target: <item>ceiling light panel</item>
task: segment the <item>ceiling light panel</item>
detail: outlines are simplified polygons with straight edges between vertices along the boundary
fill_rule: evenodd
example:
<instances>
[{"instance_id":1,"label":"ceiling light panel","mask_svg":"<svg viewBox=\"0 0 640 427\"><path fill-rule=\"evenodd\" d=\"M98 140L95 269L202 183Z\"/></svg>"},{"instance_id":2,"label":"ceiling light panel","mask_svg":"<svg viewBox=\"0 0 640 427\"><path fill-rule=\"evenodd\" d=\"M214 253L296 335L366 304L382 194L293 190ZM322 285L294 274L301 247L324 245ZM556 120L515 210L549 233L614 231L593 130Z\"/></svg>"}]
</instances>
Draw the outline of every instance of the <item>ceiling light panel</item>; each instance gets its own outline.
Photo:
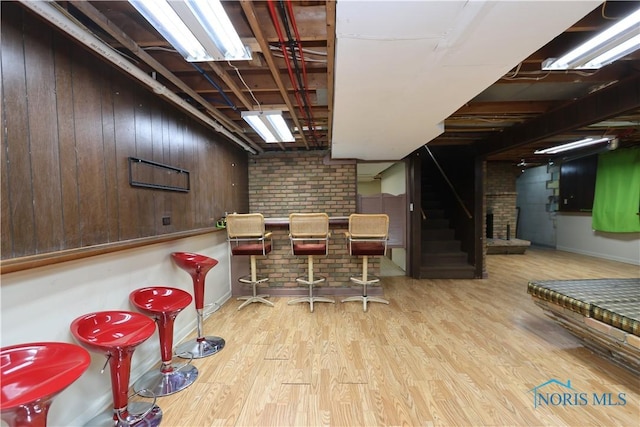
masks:
<instances>
[{"instance_id":1,"label":"ceiling light panel","mask_svg":"<svg viewBox=\"0 0 640 427\"><path fill-rule=\"evenodd\" d=\"M561 57L549 59L543 62L542 70L590 69L598 69L619 59L640 48L640 8L628 16L585 42Z\"/></svg>"},{"instance_id":2,"label":"ceiling light panel","mask_svg":"<svg viewBox=\"0 0 640 427\"><path fill-rule=\"evenodd\" d=\"M242 117L261 137L266 143L289 142L294 142L295 140L284 119L281 111L271 110L273 111L245 111L241 113Z\"/></svg>"},{"instance_id":3,"label":"ceiling light panel","mask_svg":"<svg viewBox=\"0 0 640 427\"><path fill-rule=\"evenodd\" d=\"M577 141L569 143L564 144L557 146L535 151L534 154L555 154L588 146L594 145L599 143L608 142L614 138L610 137L604 137L602 138L587 138Z\"/></svg>"},{"instance_id":4,"label":"ceiling light panel","mask_svg":"<svg viewBox=\"0 0 640 427\"><path fill-rule=\"evenodd\" d=\"M199 62L217 60L251 60L251 55L249 49L243 45L229 18L219 0L195 0L177 1L155 0L128 0L152 26L189 62Z\"/></svg>"}]
</instances>

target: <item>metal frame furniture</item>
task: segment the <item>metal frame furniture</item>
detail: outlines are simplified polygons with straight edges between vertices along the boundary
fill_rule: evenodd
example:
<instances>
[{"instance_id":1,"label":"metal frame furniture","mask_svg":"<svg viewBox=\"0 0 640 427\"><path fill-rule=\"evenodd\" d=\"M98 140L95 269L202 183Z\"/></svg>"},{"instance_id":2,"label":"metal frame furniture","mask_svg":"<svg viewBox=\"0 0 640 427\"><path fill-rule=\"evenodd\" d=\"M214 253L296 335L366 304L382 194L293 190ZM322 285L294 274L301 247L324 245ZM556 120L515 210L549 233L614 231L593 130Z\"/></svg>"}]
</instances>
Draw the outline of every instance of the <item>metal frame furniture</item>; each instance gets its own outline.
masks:
<instances>
[{"instance_id":1,"label":"metal frame furniture","mask_svg":"<svg viewBox=\"0 0 640 427\"><path fill-rule=\"evenodd\" d=\"M218 264L217 260L203 255L186 252L173 252L172 257L176 264L188 273L192 278L193 284L195 305L197 314L197 338L181 344L176 348L176 354L180 357L186 358L188 353L193 358L203 358L214 354L221 350L225 344L225 339L215 336L204 336L203 331L204 300L205 280L207 273Z\"/></svg>"},{"instance_id":2,"label":"metal frame furniture","mask_svg":"<svg viewBox=\"0 0 640 427\"><path fill-rule=\"evenodd\" d=\"M156 328L155 323L146 316L139 313L126 311L102 311L84 315L75 319L71 324L70 328L72 334L79 343L88 350L104 354L110 367L113 402L113 409L105 411L92 419L85 425L94 427L103 426L111 426L124 427L137 425L152 426L158 426L162 418L162 410L155 404L156 399L149 390L138 394L144 397L154 397L153 403L141 402L129 402L128 392L131 369L131 361L135 348L153 335Z\"/></svg>"},{"instance_id":3,"label":"metal frame furniture","mask_svg":"<svg viewBox=\"0 0 640 427\"><path fill-rule=\"evenodd\" d=\"M273 302L266 300L269 296L268 294L257 294L257 288L259 284L267 282L269 277L257 277L257 267L256 256L265 256L272 251L272 243L271 232L265 232L264 216L260 213L240 214L227 214L226 221L226 226L229 244L232 256L250 256L251 274L238 278L238 282L252 286L252 296L242 296L237 298L237 300L246 300L237 308L239 310L251 303L259 302L273 307Z\"/></svg>"},{"instance_id":4,"label":"metal frame furniture","mask_svg":"<svg viewBox=\"0 0 640 427\"><path fill-rule=\"evenodd\" d=\"M330 234L329 229L329 218L327 214L323 213L293 213L289 215L289 235L291 246L292 254L298 256L307 256L308 269L306 279L304 275L295 279L299 283L308 286L309 290L309 296L295 299L288 302L289 305L301 302L308 302L310 305L310 311L314 312L314 302L321 302L336 303L330 298L314 296L313 291L314 286L326 280L324 277L314 277L313 261L313 256L326 256L328 252Z\"/></svg>"},{"instance_id":5,"label":"metal frame furniture","mask_svg":"<svg viewBox=\"0 0 640 427\"><path fill-rule=\"evenodd\" d=\"M192 298L189 293L177 288L161 287L146 287L133 291L130 295L130 302L141 312L154 319L158 327L158 331L162 364L159 369L154 369L146 373L134 383L134 391L150 390L157 396L166 396L184 389L193 383L198 376L198 369L189 362L180 365L172 364L173 352L173 341L174 321L178 314L191 303Z\"/></svg>"},{"instance_id":6,"label":"metal frame furniture","mask_svg":"<svg viewBox=\"0 0 640 427\"><path fill-rule=\"evenodd\" d=\"M363 294L360 296L354 296L343 299L342 302L358 301L362 301L363 305L363 310L367 312L367 302L377 302L387 304L390 302L382 298L367 295L367 286L373 284L378 283L380 279L374 276L368 276L368 260L369 256L384 256L386 252L388 240L389 218L386 214L352 214L349 218L349 231L345 233L347 240L348 251L350 255L363 257L361 277L351 277L350 280L355 283L363 286Z\"/></svg>"},{"instance_id":7,"label":"metal frame furniture","mask_svg":"<svg viewBox=\"0 0 640 427\"><path fill-rule=\"evenodd\" d=\"M38 342L8 346L0 349L0 406L1 418L9 427L46 426L49 409L55 397L79 378L87 369L91 360L90 355L87 350L80 346L73 344L61 342Z\"/></svg>"}]
</instances>

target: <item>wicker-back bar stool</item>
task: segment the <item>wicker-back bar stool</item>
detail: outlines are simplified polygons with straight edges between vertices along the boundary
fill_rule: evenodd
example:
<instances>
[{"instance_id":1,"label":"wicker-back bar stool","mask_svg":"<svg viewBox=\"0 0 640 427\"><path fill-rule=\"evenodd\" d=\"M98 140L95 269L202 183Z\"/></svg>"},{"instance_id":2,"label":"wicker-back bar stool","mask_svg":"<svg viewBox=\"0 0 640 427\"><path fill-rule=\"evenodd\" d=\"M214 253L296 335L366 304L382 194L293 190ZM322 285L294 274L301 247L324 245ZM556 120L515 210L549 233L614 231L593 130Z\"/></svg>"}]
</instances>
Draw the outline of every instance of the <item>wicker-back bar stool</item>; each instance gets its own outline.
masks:
<instances>
[{"instance_id":1,"label":"wicker-back bar stool","mask_svg":"<svg viewBox=\"0 0 640 427\"><path fill-rule=\"evenodd\" d=\"M325 281L324 277L314 277L314 271L313 266L314 256L326 256L328 252L330 234L329 229L329 216L325 213L293 213L289 215L289 235L292 253L297 256L307 256L307 260L308 268L306 277L304 276L296 278L297 283L309 286L309 296L291 300L288 304L293 304L301 302L309 302L310 306L310 311L314 312L314 302L321 302L336 303L330 298L314 296L313 291L314 286Z\"/></svg>"},{"instance_id":2,"label":"wicker-back bar stool","mask_svg":"<svg viewBox=\"0 0 640 427\"><path fill-rule=\"evenodd\" d=\"M257 256L265 256L272 251L272 243L271 232L265 232L264 216L260 213L240 214L229 214L226 218L226 227L231 253L234 256L249 256L251 265L250 274L239 278L238 282L252 286L252 295L238 297L237 300L246 300L237 308L239 310L251 303L259 302L273 307L273 302L266 300L269 296L268 294L257 294L257 289L258 285L267 282L269 277L257 277Z\"/></svg>"}]
</instances>

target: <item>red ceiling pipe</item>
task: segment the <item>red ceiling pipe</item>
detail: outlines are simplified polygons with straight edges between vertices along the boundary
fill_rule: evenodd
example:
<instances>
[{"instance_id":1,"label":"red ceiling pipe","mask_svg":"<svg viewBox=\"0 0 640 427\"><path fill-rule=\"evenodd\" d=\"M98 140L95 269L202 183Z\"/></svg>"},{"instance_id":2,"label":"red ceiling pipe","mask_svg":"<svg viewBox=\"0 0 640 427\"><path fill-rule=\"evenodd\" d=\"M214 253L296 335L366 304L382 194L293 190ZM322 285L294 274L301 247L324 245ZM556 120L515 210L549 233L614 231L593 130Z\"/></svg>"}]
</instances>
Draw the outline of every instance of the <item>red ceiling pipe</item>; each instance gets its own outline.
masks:
<instances>
[{"instance_id":1,"label":"red ceiling pipe","mask_svg":"<svg viewBox=\"0 0 640 427\"><path fill-rule=\"evenodd\" d=\"M284 57L291 83L292 83L298 106L302 115L306 116L302 103L300 96L300 91L294 77L292 68L290 64L288 51L285 46L285 42L275 9L274 5L273 0L268 0L267 2L270 14L275 28L278 35L279 43L284 56ZM299 130L303 133L302 129Z\"/></svg>"},{"instance_id":2,"label":"red ceiling pipe","mask_svg":"<svg viewBox=\"0 0 640 427\"><path fill-rule=\"evenodd\" d=\"M296 38L297 47L300 54L300 58L302 65L303 76L304 84L305 88L309 88L306 68L302 46L300 40L301 40L295 19L292 3L291 1L286 1L287 6L289 14L289 18ZM311 125L309 126L315 140L317 141L317 134L315 129L313 115L310 107L311 103L308 90L304 91L309 110ZM296 54L293 51L292 54Z\"/></svg>"}]
</instances>

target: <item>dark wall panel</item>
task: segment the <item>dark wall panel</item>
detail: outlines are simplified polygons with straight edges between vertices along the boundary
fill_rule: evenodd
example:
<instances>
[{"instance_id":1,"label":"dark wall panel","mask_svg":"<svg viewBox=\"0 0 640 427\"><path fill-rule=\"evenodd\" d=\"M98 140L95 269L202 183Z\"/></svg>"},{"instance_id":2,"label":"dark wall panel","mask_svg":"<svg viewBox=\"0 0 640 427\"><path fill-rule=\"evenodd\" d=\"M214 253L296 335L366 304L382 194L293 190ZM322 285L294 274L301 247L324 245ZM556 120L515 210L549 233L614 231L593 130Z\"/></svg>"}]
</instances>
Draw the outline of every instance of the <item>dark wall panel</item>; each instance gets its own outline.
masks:
<instances>
[{"instance_id":1,"label":"dark wall panel","mask_svg":"<svg viewBox=\"0 0 640 427\"><path fill-rule=\"evenodd\" d=\"M227 211L245 211L248 207L248 171L247 153L161 99L151 92L42 22L15 2L2 2L2 119L7 131L3 134L0 171L2 198L2 259L6 259L209 227ZM129 186L129 156L136 157L190 170L191 190L188 194ZM144 178L152 181L164 177L165 171L149 169ZM162 217L170 217L170 225L163 225Z\"/></svg>"},{"instance_id":2,"label":"dark wall panel","mask_svg":"<svg viewBox=\"0 0 640 427\"><path fill-rule=\"evenodd\" d=\"M152 160L153 156L152 139L151 106L150 100L141 95L136 99L135 116L135 133L136 157L148 160ZM157 191L151 190L146 191L138 189L136 192L138 200L139 236L148 236L154 234L155 215L154 208L154 195ZM149 182L153 182L153 171L149 168L144 168L142 175L142 179Z\"/></svg>"},{"instance_id":3,"label":"dark wall panel","mask_svg":"<svg viewBox=\"0 0 640 427\"><path fill-rule=\"evenodd\" d=\"M171 164L164 157L164 148L166 121L164 120L162 108L156 108L151 110L152 144L152 155L151 160L164 164ZM162 226L162 218L165 212L165 202L167 199L167 192L162 192L154 191L154 203L153 210L154 226L155 232L160 231ZM166 172L156 168L152 170L154 182L161 182Z\"/></svg>"},{"instance_id":4,"label":"dark wall panel","mask_svg":"<svg viewBox=\"0 0 640 427\"><path fill-rule=\"evenodd\" d=\"M36 251L36 231L34 226L33 187L31 181L31 167L28 113L24 46L22 32L21 11L4 7L6 2L2 2L2 38L2 67L3 109L5 116L6 138L3 142L6 152L6 163L2 165L7 171L7 185L10 190L7 196L8 210L10 214L10 231L2 230L3 241L8 234L12 239L12 250L8 252L3 251L2 256L10 255L17 256L26 255Z\"/></svg>"},{"instance_id":5,"label":"dark wall panel","mask_svg":"<svg viewBox=\"0 0 640 427\"><path fill-rule=\"evenodd\" d=\"M76 157L75 120L73 100L73 84L70 46L62 36L54 34L56 89L56 98L59 160L60 164L62 213L65 247L77 247L81 246L79 201L78 194L78 173Z\"/></svg>"},{"instance_id":6,"label":"dark wall panel","mask_svg":"<svg viewBox=\"0 0 640 427\"><path fill-rule=\"evenodd\" d=\"M184 146L184 127L182 121L172 121L168 123L168 129L169 135L168 140L169 144L168 153L169 151L168 164L177 165L185 165ZM168 195L170 201L166 212L173 212L174 216L169 229L173 231L186 228L186 205L185 201L187 194L173 192Z\"/></svg>"},{"instance_id":7,"label":"dark wall panel","mask_svg":"<svg viewBox=\"0 0 640 427\"><path fill-rule=\"evenodd\" d=\"M105 155L102 134L102 117L100 80L95 78L95 58L85 55L74 55L73 76L73 97L78 176L78 187L80 214L81 246L88 246L108 241L108 236L106 220L107 214L104 159Z\"/></svg>"},{"instance_id":8,"label":"dark wall panel","mask_svg":"<svg viewBox=\"0 0 640 427\"><path fill-rule=\"evenodd\" d=\"M104 152L103 162L105 173L105 183L106 223L105 223L108 241L117 241L119 237L118 212L118 192L116 167L117 161L115 134L115 124L114 101L108 73L100 72L96 76L99 81L101 92L101 107L103 148Z\"/></svg>"},{"instance_id":9,"label":"dark wall panel","mask_svg":"<svg viewBox=\"0 0 640 427\"><path fill-rule=\"evenodd\" d=\"M61 198L57 122L55 76L54 70L53 51L51 47L52 31L45 26L39 25L25 25L25 35L24 40L28 122L32 176L34 218L35 230L38 237L36 244L36 253L45 253L61 249L64 244ZM47 41L43 44L40 40Z\"/></svg>"}]
</instances>

